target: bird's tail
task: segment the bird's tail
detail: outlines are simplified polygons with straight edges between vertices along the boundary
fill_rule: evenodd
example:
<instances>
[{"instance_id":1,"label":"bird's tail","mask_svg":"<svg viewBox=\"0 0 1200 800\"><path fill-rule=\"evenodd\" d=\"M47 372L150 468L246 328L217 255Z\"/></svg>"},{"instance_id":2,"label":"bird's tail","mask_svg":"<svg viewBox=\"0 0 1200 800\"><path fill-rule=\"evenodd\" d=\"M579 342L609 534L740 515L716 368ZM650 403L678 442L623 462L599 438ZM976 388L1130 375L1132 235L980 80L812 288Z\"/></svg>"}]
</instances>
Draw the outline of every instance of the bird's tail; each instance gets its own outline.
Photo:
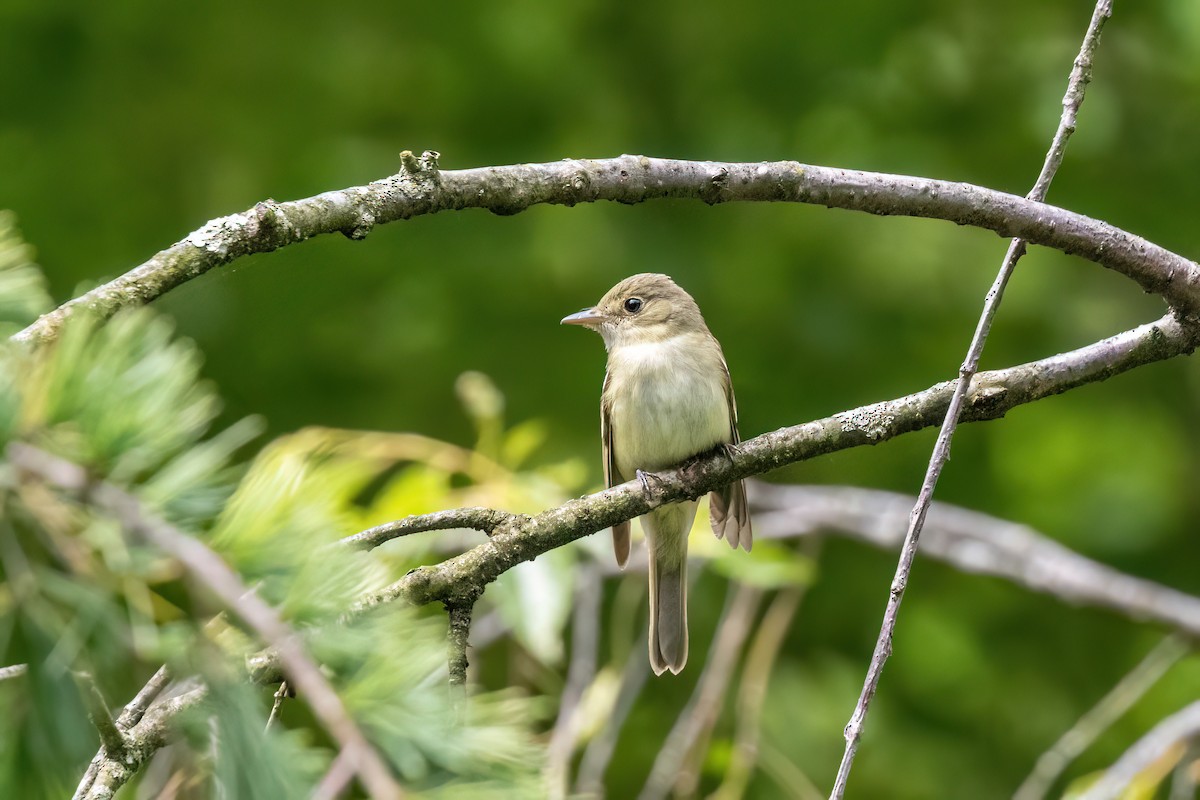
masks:
<instances>
[{"instance_id":1,"label":"bird's tail","mask_svg":"<svg viewBox=\"0 0 1200 800\"><path fill-rule=\"evenodd\" d=\"M680 503L663 507L642 518L649 548L649 595L650 599L649 646L650 663L657 676L668 670L677 675L685 666L688 654L688 639L686 597L687 593L687 539L696 511L696 503Z\"/></svg>"}]
</instances>

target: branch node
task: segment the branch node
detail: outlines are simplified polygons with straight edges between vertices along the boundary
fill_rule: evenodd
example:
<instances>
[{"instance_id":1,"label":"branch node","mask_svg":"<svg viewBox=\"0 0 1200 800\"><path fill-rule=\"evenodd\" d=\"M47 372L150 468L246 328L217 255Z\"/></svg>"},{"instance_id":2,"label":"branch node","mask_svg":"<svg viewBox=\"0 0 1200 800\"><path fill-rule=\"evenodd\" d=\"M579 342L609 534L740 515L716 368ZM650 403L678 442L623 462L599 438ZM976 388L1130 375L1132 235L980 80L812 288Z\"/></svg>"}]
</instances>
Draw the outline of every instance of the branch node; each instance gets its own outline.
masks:
<instances>
[{"instance_id":1,"label":"branch node","mask_svg":"<svg viewBox=\"0 0 1200 800\"><path fill-rule=\"evenodd\" d=\"M97 731L107 754L114 759L123 760L128 744L125 736L118 727L110 710L102 694L91 673L83 671L73 673L85 705L89 719Z\"/></svg>"},{"instance_id":2,"label":"branch node","mask_svg":"<svg viewBox=\"0 0 1200 800\"><path fill-rule=\"evenodd\" d=\"M446 601L444 605L449 615L448 638L448 655L449 683L451 687L465 687L467 678L467 669L469 665L467 651L471 620L475 598L458 601Z\"/></svg>"},{"instance_id":3,"label":"branch node","mask_svg":"<svg viewBox=\"0 0 1200 800\"><path fill-rule=\"evenodd\" d=\"M402 171L410 175L418 175L422 170L422 163L411 150L404 150L399 155L402 166Z\"/></svg>"},{"instance_id":4,"label":"branch node","mask_svg":"<svg viewBox=\"0 0 1200 800\"><path fill-rule=\"evenodd\" d=\"M421 172L436 180L440 179L439 173L440 171L439 160L441 155L438 151L432 150L424 150L419 161L419 167Z\"/></svg>"}]
</instances>

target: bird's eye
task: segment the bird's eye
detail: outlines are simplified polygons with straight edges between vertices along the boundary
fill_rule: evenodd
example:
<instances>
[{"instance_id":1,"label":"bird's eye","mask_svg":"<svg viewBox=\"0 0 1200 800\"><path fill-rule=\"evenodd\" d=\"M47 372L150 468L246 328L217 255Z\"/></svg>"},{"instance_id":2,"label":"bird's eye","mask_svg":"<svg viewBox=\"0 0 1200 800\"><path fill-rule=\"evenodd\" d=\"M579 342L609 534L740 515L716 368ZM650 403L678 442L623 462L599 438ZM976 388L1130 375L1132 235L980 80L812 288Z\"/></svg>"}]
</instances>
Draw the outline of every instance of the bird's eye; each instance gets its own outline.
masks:
<instances>
[{"instance_id":1,"label":"bird's eye","mask_svg":"<svg viewBox=\"0 0 1200 800\"><path fill-rule=\"evenodd\" d=\"M624 306L625 310L631 313L637 313L641 308L644 302L640 299L635 297L636 298L630 298L625 301Z\"/></svg>"}]
</instances>

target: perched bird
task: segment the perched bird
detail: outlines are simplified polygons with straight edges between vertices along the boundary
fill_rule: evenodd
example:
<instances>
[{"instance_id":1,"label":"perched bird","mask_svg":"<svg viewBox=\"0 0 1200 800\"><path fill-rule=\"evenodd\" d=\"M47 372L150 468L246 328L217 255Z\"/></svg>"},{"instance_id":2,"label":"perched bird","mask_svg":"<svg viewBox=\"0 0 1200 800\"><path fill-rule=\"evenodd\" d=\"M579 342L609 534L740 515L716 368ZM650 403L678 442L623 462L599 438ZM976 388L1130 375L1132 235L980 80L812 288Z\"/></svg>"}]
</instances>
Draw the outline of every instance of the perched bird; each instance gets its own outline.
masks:
<instances>
[{"instance_id":1,"label":"perched bird","mask_svg":"<svg viewBox=\"0 0 1200 800\"><path fill-rule=\"evenodd\" d=\"M601 431L605 479L610 487L654 471L676 466L689 458L739 441L736 408L729 372L720 346L708 329L694 299L665 274L637 274L618 283L594 306L562 319L562 324L582 325L600 333L609 355L601 400ZM640 518L649 548L649 659L656 674L680 672L688 654L686 603L688 537L699 503L692 501L665 505ZM740 481L709 494L713 532L733 546L750 550L752 535L744 484ZM612 527L616 562L623 567L630 553L630 522Z\"/></svg>"}]
</instances>

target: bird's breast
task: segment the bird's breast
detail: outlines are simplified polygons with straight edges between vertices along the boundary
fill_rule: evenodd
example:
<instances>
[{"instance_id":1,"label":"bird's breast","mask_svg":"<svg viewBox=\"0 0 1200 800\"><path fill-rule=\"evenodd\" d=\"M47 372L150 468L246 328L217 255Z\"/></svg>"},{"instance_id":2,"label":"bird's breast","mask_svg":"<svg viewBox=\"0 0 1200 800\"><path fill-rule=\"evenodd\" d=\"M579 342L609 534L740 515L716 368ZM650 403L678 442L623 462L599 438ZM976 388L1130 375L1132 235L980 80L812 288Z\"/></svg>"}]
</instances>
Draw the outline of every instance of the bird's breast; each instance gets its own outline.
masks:
<instances>
[{"instance_id":1,"label":"bird's breast","mask_svg":"<svg viewBox=\"0 0 1200 800\"><path fill-rule=\"evenodd\" d=\"M609 384L610 416L616 466L623 476L633 476L635 469L656 470L671 466L731 439L730 414L724 381L725 373L719 350L703 339L682 336L660 343L627 345L609 352Z\"/></svg>"}]
</instances>

